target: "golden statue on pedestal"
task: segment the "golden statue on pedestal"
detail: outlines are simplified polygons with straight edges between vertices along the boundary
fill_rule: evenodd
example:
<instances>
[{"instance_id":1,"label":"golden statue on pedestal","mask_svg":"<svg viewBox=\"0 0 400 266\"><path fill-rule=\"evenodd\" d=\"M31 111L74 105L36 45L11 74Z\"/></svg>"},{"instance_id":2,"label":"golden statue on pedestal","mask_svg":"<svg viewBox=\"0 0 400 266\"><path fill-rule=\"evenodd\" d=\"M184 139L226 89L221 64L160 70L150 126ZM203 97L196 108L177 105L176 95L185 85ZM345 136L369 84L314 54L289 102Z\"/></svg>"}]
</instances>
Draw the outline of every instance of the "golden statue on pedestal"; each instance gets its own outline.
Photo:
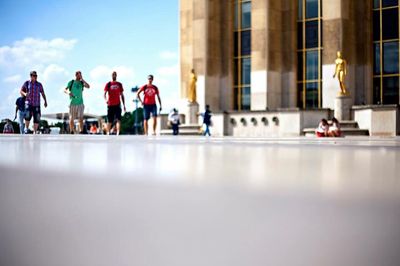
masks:
<instances>
[{"instance_id":1,"label":"golden statue on pedestal","mask_svg":"<svg viewBox=\"0 0 400 266\"><path fill-rule=\"evenodd\" d=\"M344 82L345 77L347 74L347 64L346 60L342 58L342 54L339 50L337 53L337 57L335 61L336 66L335 68L335 72L333 76L334 79L336 75L339 81L340 89L341 90L339 94L342 95L348 95Z\"/></svg>"},{"instance_id":2,"label":"golden statue on pedestal","mask_svg":"<svg viewBox=\"0 0 400 266\"><path fill-rule=\"evenodd\" d=\"M188 96L188 101L191 103L195 103L196 101L197 96L196 93L196 85L197 77L193 68L191 71L191 73L189 85L187 96Z\"/></svg>"}]
</instances>

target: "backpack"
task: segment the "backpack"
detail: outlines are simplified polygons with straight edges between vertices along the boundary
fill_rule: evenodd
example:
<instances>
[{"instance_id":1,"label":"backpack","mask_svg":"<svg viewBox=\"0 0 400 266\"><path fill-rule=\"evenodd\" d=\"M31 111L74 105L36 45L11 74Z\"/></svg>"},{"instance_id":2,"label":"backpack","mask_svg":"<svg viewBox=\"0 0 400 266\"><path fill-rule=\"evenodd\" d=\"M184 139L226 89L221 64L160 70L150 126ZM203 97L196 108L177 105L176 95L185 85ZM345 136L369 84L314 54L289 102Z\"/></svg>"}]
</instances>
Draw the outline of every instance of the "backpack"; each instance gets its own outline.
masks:
<instances>
[{"instance_id":1,"label":"backpack","mask_svg":"<svg viewBox=\"0 0 400 266\"><path fill-rule=\"evenodd\" d=\"M69 87L68 88L70 92L72 88L75 80L71 80L70 83L71 83ZM83 83L84 82L80 81L82 85L82 92L84 88Z\"/></svg>"},{"instance_id":2,"label":"backpack","mask_svg":"<svg viewBox=\"0 0 400 266\"><path fill-rule=\"evenodd\" d=\"M27 90L28 93L29 90L29 86L30 82L28 81L27 80L24 84L24 86Z\"/></svg>"}]
</instances>

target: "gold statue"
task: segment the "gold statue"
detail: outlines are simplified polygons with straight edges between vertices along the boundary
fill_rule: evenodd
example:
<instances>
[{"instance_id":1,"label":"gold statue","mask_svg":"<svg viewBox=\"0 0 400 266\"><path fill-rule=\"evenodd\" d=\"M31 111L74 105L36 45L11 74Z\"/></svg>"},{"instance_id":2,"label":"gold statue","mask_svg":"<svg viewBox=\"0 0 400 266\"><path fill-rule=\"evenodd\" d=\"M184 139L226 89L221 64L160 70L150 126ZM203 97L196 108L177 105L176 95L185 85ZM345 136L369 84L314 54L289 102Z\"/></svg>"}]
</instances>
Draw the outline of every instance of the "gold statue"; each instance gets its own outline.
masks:
<instances>
[{"instance_id":1,"label":"gold statue","mask_svg":"<svg viewBox=\"0 0 400 266\"><path fill-rule=\"evenodd\" d=\"M191 103L195 103L196 101L197 96L196 95L196 85L197 77L193 68L191 71L191 75L189 84L188 93L188 101Z\"/></svg>"},{"instance_id":2,"label":"gold statue","mask_svg":"<svg viewBox=\"0 0 400 266\"><path fill-rule=\"evenodd\" d=\"M342 54L339 50L337 53L337 57L335 61L336 66L334 75L333 76L334 79L336 75L338 77L340 88L340 95L347 95L347 91L344 82L345 77L347 74L347 64L346 60L342 58Z\"/></svg>"}]
</instances>

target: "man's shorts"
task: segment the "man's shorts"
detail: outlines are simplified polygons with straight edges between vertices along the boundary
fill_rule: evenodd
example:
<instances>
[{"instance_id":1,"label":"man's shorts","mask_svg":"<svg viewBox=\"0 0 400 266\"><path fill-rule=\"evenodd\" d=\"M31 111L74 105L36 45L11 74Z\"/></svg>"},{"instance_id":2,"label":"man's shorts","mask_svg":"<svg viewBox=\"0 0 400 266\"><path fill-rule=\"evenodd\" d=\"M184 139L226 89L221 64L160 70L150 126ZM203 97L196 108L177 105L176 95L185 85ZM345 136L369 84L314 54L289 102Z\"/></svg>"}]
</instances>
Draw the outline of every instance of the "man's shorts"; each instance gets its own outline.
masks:
<instances>
[{"instance_id":1,"label":"man's shorts","mask_svg":"<svg viewBox=\"0 0 400 266\"><path fill-rule=\"evenodd\" d=\"M149 120L150 118L151 113L154 116L152 117L157 117L157 105L155 104L151 104L153 105L144 105L143 110L144 118L145 120Z\"/></svg>"},{"instance_id":2,"label":"man's shorts","mask_svg":"<svg viewBox=\"0 0 400 266\"><path fill-rule=\"evenodd\" d=\"M35 122L36 124L40 122L41 114L40 106L29 106L28 110L25 114L25 119L26 121L30 121L33 115L34 124Z\"/></svg>"},{"instance_id":3,"label":"man's shorts","mask_svg":"<svg viewBox=\"0 0 400 266\"><path fill-rule=\"evenodd\" d=\"M120 105L115 105L113 106L108 106L107 116L108 120L108 123L113 123L114 121L115 120L120 121L121 119L121 113L122 111Z\"/></svg>"},{"instance_id":4,"label":"man's shorts","mask_svg":"<svg viewBox=\"0 0 400 266\"><path fill-rule=\"evenodd\" d=\"M69 113L70 119L74 120L77 119L81 120L83 119L84 111L84 104L81 104L77 105L70 105Z\"/></svg>"}]
</instances>

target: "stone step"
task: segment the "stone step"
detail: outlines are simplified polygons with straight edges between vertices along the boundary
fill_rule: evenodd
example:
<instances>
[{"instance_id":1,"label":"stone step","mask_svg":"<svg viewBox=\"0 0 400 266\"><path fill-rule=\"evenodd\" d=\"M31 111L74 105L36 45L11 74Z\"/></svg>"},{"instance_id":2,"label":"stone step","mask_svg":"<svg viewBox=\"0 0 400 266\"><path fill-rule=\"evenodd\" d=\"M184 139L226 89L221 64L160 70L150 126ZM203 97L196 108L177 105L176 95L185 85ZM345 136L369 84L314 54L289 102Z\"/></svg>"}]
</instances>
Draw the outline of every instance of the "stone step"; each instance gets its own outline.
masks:
<instances>
[{"instance_id":1,"label":"stone step","mask_svg":"<svg viewBox=\"0 0 400 266\"><path fill-rule=\"evenodd\" d=\"M202 132L200 131L201 127L201 125L195 124L181 124L179 127L179 135L192 136L197 136L202 135ZM172 129L162 129L160 133L162 135L172 135Z\"/></svg>"},{"instance_id":2,"label":"stone step","mask_svg":"<svg viewBox=\"0 0 400 266\"><path fill-rule=\"evenodd\" d=\"M185 130L186 129L200 130L198 129L202 126L197 124L193 124L185 125L187 124L183 124L179 126L179 129Z\"/></svg>"},{"instance_id":3,"label":"stone step","mask_svg":"<svg viewBox=\"0 0 400 266\"><path fill-rule=\"evenodd\" d=\"M339 122L340 123L340 127L343 128L358 128L358 123L355 121L348 120L344 120ZM332 121L328 121L329 124L332 124Z\"/></svg>"},{"instance_id":4,"label":"stone step","mask_svg":"<svg viewBox=\"0 0 400 266\"><path fill-rule=\"evenodd\" d=\"M341 128L341 132L343 137L348 136L369 136L369 131L365 129L353 128ZM315 128L305 128L303 131L304 135L308 137L315 136Z\"/></svg>"},{"instance_id":5,"label":"stone step","mask_svg":"<svg viewBox=\"0 0 400 266\"><path fill-rule=\"evenodd\" d=\"M179 135L190 136L200 136L202 135L201 131L197 130L182 130L180 128L179 132ZM160 135L173 135L172 132L172 128L171 130L165 129L163 130L161 130Z\"/></svg>"}]
</instances>

